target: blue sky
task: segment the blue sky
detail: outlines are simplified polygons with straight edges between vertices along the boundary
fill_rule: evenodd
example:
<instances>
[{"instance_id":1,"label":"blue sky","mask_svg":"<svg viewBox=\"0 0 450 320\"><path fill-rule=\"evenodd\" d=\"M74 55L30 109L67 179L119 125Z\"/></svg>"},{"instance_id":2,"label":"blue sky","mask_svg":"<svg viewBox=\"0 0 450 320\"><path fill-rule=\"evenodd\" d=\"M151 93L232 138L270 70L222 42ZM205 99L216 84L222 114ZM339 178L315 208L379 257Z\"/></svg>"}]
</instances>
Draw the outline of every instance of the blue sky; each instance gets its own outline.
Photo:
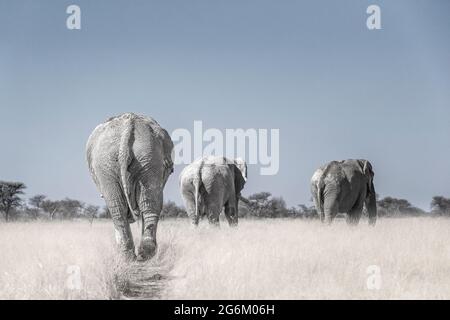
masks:
<instances>
[{"instance_id":1,"label":"blue sky","mask_svg":"<svg viewBox=\"0 0 450 320\"><path fill-rule=\"evenodd\" d=\"M0 132L2 139L0 162L0 179L24 181L28 187L26 197L42 192L55 200L68 196L97 204L103 204L88 174L84 151L87 138L95 126L110 116L129 111L152 116L170 132L177 128L193 129L193 120L202 120L204 128L280 128L280 172L274 176L260 176L257 165L249 167L249 179L244 195L265 190L284 197L289 205L310 204L309 180L316 167L332 159L363 158L371 159L375 172L375 186L380 196L402 197L423 208L428 208L432 195L450 195L450 2L445 0L345 1L281 1L250 0L234 1L202 0L180 1L88 1L0 1ZM71 31L66 28L66 7L71 4L80 5L82 14L82 29ZM381 6L382 30L369 31L366 27L366 9L371 3ZM165 197L181 203L178 188L178 175L183 166L178 166L166 186Z\"/></svg>"}]
</instances>

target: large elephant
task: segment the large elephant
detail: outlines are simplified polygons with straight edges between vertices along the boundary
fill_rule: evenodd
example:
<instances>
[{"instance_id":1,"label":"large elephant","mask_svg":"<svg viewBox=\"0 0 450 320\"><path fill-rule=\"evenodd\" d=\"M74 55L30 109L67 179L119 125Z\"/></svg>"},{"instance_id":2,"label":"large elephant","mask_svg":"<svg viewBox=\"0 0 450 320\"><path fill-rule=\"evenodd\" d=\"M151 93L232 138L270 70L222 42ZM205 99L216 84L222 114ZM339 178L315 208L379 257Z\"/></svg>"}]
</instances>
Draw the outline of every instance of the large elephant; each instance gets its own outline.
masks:
<instances>
[{"instance_id":1,"label":"large elephant","mask_svg":"<svg viewBox=\"0 0 450 320\"><path fill-rule=\"evenodd\" d=\"M347 223L352 224L358 224L362 214L364 204L368 212L369 220L369 224L374 225L377 218L376 195L373 181L374 173L371 165L369 161L362 159L357 160L351 159L342 161L333 161L323 166L316 170L311 180L311 190L317 211L322 222L331 223L337 213L347 213Z\"/></svg>"},{"instance_id":2,"label":"large elephant","mask_svg":"<svg viewBox=\"0 0 450 320\"><path fill-rule=\"evenodd\" d=\"M193 225L198 225L200 218L206 215L211 225L219 225L219 216L223 208L227 220L230 226L236 226L238 223L238 204L241 192L247 179L247 165L243 159L230 160L224 157L208 156L197 160L184 168L180 175L180 184L181 192L188 214L191 219Z\"/></svg>"},{"instance_id":3,"label":"large elephant","mask_svg":"<svg viewBox=\"0 0 450 320\"><path fill-rule=\"evenodd\" d=\"M140 245L138 251L138 260L150 259L156 252L156 230L163 202L163 189L169 176L173 171L173 162L171 156L173 145L172 141L167 132L153 118L126 113L112 118L97 126L89 137L86 148L88 166L93 179L109 210L113 221L117 242L120 248L128 258L136 258L132 234L129 224L140 218L142 222Z\"/></svg>"}]
</instances>

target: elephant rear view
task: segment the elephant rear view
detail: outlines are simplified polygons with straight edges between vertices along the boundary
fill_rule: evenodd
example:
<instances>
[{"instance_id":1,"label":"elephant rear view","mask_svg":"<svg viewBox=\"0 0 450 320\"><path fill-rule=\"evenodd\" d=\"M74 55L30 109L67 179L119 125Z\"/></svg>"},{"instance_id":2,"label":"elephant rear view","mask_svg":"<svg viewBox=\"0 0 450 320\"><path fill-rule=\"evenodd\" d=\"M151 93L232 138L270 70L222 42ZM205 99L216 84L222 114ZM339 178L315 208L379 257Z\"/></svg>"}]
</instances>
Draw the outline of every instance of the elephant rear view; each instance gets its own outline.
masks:
<instances>
[{"instance_id":1,"label":"elephant rear view","mask_svg":"<svg viewBox=\"0 0 450 320\"><path fill-rule=\"evenodd\" d=\"M358 224L361 217L364 204L368 212L369 218L369 224L374 225L377 218L376 195L373 180L374 174L371 163L363 159L356 160L350 159L342 161L333 161L323 166L316 170L311 180L311 190L317 211L322 222L330 224L338 213L347 213L347 223L352 224Z\"/></svg>"},{"instance_id":2,"label":"elephant rear view","mask_svg":"<svg viewBox=\"0 0 450 320\"><path fill-rule=\"evenodd\" d=\"M156 231L163 200L163 189L169 176L173 171L173 163L171 157L173 144L167 132L152 118L136 115L132 113L126 113L119 116L111 118L95 128L88 140L86 148L88 165L91 175L111 214L119 247L128 257L135 258L135 249L129 223L138 219L142 219L141 241L138 253L139 259L147 259L153 256L156 250Z\"/></svg>"},{"instance_id":3,"label":"elephant rear view","mask_svg":"<svg viewBox=\"0 0 450 320\"><path fill-rule=\"evenodd\" d=\"M209 156L197 160L183 169L180 175L180 184L181 192L188 214L192 221L193 225L198 225L200 217L207 215L210 223L214 225L219 225L219 216L223 207L226 218L230 226L236 226L238 222L238 204L241 192L247 179L247 167L245 161L241 159L231 160L223 157Z\"/></svg>"}]
</instances>

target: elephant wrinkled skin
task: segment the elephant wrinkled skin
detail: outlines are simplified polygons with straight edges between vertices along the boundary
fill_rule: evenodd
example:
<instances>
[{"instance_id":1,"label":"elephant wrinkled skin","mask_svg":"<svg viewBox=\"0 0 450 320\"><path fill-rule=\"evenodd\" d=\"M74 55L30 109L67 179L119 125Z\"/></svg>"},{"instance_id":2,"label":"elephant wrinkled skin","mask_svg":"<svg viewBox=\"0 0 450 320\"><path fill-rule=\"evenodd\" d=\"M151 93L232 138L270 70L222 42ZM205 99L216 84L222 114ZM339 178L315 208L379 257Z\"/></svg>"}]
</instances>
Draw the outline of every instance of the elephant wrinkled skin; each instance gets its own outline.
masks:
<instances>
[{"instance_id":1,"label":"elephant wrinkled skin","mask_svg":"<svg viewBox=\"0 0 450 320\"><path fill-rule=\"evenodd\" d=\"M173 163L171 157L173 146L172 140L168 134L154 119L130 113L126 113L110 119L96 127L90 136L86 145L87 161L91 175L111 214L119 247L128 258L136 258L135 249L129 224L140 218L142 222L141 241L138 251L138 259L143 260L153 257L156 250L156 235L157 225L163 202L163 189L169 176L173 171Z\"/></svg>"},{"instance_id":2,"label":"elephant wrinkled skin","mask_svg":"<svg viewBox=\"0 0 450 320\"><path fill-rule=\"evenodd\" d=\"M198 225L200 218L206 215L211 225L219 225L219 216L223 207L226 218L230 226L236 226L238 223L238 205L240 193L244 186L247 179L247 167L245 161L241 159L231 160L223 157L209 156L197 160L184 168L180 175L180 184L181 192L188 214L191 219L193 225Z\"/></svg>"},{"instance_id":3,"label":"elephant wrinkled skin","mask_svg":"<svg viewBox=\"0 0 450 320\"><path fill-rule=\"evenodd\" d=\"M374 225L377 219L376 196L375 189L373 183L374 172L369 161L362 159L357 160L352 159L340 161L333 161L319 168L314 174L311 180L311 190L317 211L322 222L331 223L337 213L347 213L347 223L352 224L358 224L362 214L363 208L365 204L369 217L369 224Z\"/></svg>"}]
</instances>

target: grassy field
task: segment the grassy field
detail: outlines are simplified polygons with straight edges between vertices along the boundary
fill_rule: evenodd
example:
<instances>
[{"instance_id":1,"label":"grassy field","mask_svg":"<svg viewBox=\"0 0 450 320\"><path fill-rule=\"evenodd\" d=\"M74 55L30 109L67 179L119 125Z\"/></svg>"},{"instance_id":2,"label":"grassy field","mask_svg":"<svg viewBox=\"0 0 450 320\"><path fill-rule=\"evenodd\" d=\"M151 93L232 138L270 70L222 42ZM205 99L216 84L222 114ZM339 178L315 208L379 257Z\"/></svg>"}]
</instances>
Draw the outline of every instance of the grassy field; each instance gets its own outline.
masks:
<instances>
[{"instance_id":1,"label":"grassy field","mask_svg":"<svg viewBox=\"0 0 450 320\"><path fill-rule=\"evenodd\" d=\"M224 223L220 229L209 228L205 222L196 230L192 230L186 220L162 221L158 229L159 251L153 260L144 264L123 262L115 253L112 221L95 221L91 228L88 222L40 222L0 224L0 299L107 299L132 298L175 299L408 299L450 299L450 219L407 218L409 219L381 219L375 228L368 227L365 221L356 228L348 227L342 220L327 228L316 221L288 220L265 220L261 221L241 220L238 229L231 229ZM375 276L370 274L371 270L380 271Z\"/></svg>"}]
</instances>

